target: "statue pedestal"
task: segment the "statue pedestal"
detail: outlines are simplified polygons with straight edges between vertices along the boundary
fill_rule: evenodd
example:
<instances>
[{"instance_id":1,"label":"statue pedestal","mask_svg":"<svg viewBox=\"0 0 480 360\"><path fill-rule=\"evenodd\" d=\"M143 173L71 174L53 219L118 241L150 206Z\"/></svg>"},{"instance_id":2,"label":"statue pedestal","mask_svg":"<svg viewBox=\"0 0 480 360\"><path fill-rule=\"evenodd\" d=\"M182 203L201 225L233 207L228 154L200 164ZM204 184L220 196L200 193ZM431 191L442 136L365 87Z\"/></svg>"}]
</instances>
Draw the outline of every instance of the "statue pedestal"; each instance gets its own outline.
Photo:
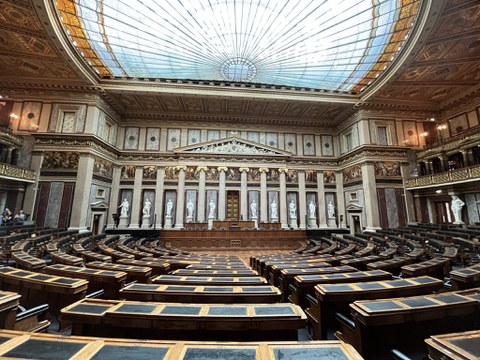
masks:
<instances>
[{"instance_id":1,"label":"statue pedestal","mask_svg":"<svg viewBox=\"0 0 480 360\"><path fill-rule=\"evenodd\" d=\"M258 218L256 217L252 217L251 220L255 222L255 226L254 224L255 229L258 229L258 220L257 222Z\"/></svg>"},{"instance_id":2,"label":"statue pedestal","mask_svg":"<svg viewBox=\"0 0 480 360\"><path fill-rule=\"evenodd\" d=\"M308 219L308 228L315 229L317 229L318 228L316 220L316 218L312 217Z\"/></svg>"},{"instance_id":3,"label":"statue pedestal","mask_svg":"<svg viewBox=\"0 0 480 360\"><path fill-rule=\"evenodd\" d=\"M164 229L171 229L172 227L172 216L166 216L165 221Z\"/></svg>"},{"instance_id":4,"label":"statue pedestal","mask_svg":"<svg viewBox=\"0 0 480 360\"><path fill-rule=\"evenodd\" d=\"M150 228L151 226L151 219L150 215L146 215L142 216L142 223L141 228Z\"/></svg>"},{"instance_id":5,"label":"statue pedestal","mask_svg":"<svg viewBox=\"0 0 480 360\"><path fill-rule=\"evenodd\" d=\"M208 228L210 231L213 227L213 223L214 219L213 217L209 217L208 220Z\"/></svg>"},{"instance_id":6,"label":"statue pedestal","mask_svg":"<svg viewBox=\"0 0 480 360\"><path fill-rule=\"evenodd\" d=\"M294 229L298 229L297 218L291 218L290 221L290 225L289 223L290 228Z\"/></svg>"},{"instance_id":7,"label":"statue pedestal","mask_svg":"<svg viewBox=\"0 0 480 360\"><path fill-rule=\"evenodd\" d=\"M119 221L118 229L119 228L127 228L128 226L128 216L120 216Z\"/></svg>"},{"instance_id":8,"label":"statue pedestal","mask_svg":"<svg viewBox=\"0 0 480 360\"><path fill-rule=\"evenodd\" d=\"M277 223L278 221L278 217L271 217L271 218L270 222L273 223Z\"/></svg>"},{"instance_id":9,"label":"statue pedestal","mask_svg":"<svg viewBox=\"0 0 480 360\"><path fill-rule=\"evenodd\" d=\"M460 224L458 225L466 224L462 221L454 221L453 224Z\"/></svg>"},{"instance_id":10,"label":"statue pedestal","mask_svg":"<svg viewBox=\"0 0 480 360\"><path fill-rule=\"evenodd\" d=\"M193 216L189 215L191 216L187 216L186 219L186 223L190 223L193 222Z\"/></svg>"},{"instance_id":11,"label":"statue pedestal","mask_svg":"<svg viewBox=\"0 0 480 360\"><path fill-rule=\"evenodd\" d=\"M328 218L327 221L327 226L330 228L335 228L337 227L336 220L335 218Z\"/></svg>"}]
</instances>

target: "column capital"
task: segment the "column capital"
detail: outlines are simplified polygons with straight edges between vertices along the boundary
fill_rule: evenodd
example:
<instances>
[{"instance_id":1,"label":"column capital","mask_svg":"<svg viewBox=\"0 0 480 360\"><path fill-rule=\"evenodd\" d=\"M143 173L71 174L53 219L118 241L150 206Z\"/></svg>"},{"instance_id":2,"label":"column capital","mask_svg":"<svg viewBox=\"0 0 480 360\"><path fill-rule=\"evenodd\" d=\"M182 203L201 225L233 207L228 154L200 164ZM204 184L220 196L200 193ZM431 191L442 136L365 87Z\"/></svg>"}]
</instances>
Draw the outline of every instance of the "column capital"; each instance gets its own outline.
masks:
<instances>
[{"instance_id":1,"label":"column capital","mask_svg":"<svg viewBox=\"0 0 480 360\"><path fill-rule=\"evenodd\" d=\"M288 171L288 169L286 168L280 168L278 169L279 173L287 173Z\"/></svg>"},{"instance_id":2,"label":"column capital","mask_svg":"<svg viewBox=\"0 0 480 360\"><path fill-rule=\"evenodd\" d=\"M247 172L247 174L250 170L250 168L246 167L242 167L238 169L240 170L238 171L243 172Z\"/></svg>"},{"instance_id":3,"label":"column capital","mask_svg":"<svg viewBox=\"0 0 480 360\"><path fill-rule=\"evenodd\" d=\"M263 168L259 168L259 172L262 173L267 173L269 170L269 168L265 167L261 167Z\"/></svg>"},{"instance_id":4,"label":"column capital","mask_svg":"<svg viewBox=\"0 0 480 360\"><path fill-rule=\"evenodd\" d=\"M228 171L228 167L222 166L221 166L216 169L220 172L224 171L222 172L224 172Z\"/></svg>"},{"instance_id":5,"label":"column capital","mask_svg":"<svg viewBox=\"0 0 480 360\"><path fill-rule=\"evenodd\" d=\"M199 171L207 171L208 169L208 167L203 165L204 166L197 166L196 170Z\"/></svg>"},{"instance_id":6,"label":"column capital","mask_svg":"<svg viewBox=\"0 0 480 360\"><path fill-rule=\"evenodd\" d=\"M181 170L185 171L187 170L187 166L183 165L179 165L175 167L177 168L176 169L180 171Z\"/></svg>"}]
</instances>

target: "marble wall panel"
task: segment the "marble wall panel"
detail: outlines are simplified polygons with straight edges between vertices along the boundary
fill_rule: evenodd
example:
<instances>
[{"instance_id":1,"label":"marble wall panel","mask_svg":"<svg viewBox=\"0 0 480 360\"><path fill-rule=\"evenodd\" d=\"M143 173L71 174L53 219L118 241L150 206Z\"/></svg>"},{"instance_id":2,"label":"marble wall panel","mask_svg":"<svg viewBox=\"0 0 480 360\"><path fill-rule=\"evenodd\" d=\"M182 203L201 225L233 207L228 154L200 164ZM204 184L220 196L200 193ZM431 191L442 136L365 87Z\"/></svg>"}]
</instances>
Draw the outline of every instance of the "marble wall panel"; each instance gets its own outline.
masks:
<instances>
[{"instance_id":1,"label":"marble wall panel","mask_svg":"<svg viewBox=\"0 0 480 360\"><path fill-rule=\"evenodd\" d=\"M145 147L146 150L154 151L158 151L159 150L160 142L160 129L158 128L147 128L146 142Z\"/></svg>"}]
</instances>

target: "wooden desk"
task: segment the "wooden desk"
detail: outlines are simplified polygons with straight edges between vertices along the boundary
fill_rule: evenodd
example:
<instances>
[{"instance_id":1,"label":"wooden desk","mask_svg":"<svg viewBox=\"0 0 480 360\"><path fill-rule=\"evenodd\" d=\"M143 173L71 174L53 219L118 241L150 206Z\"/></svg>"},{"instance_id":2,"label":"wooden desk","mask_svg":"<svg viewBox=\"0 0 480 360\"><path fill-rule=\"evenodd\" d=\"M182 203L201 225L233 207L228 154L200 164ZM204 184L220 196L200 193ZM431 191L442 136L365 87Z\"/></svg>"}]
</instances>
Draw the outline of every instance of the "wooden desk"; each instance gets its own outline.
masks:
<instances>
[{"instance_id":1,"label":"wooden desk","mask_svg":"<svg viewBox=\"0 0 480 360\"><path fill-rule=\"evenodd\" d=\"M435 258L429 260L417 263L401 266L401 272L403 277L409 277L426 275L435 277L443 280L446 275L447 277L451 269L450 263L450 259L446 258Z\"/></svg>"},{"instance_id":2,"label":"wooden desk","mask_svg":"<svg viewBox=\"0 0 480 360\"><path fill-rule=\"evenodd\" d=\"M316 339L327 339L327 330L335 325L335 314L340 313L348 316L350 312L349 304L357 300L368 300L427 294L431 294L439 290L443 285L443 281L432 277L423 276L420 277L404 279L354 283L332 284L321 284L315 286L315 301L311 302L309 306L305 311L310 322L312 331L311 338Z\"/></svg>"},{"instance_id":3,"label":"wooden desk","mask_svg":"<svg viewBox=\"0 0 480 360\"><path fill-rule=\"evenodd\" d=\"M224 277L235 277L254 276L258 276L257 271L250 269L241 269L235 270L231 269L223 270L205 269L201 270L187 269L177 269L171 273L171 275L182 276L191 276Z\"/></svg>"},{"instance_id":4,"label":"wooden desk","mask_svg":"<svg viewBox=\"0 0 480 360\"><path fill-rule=\"evenodd\" d=\"M127 337L134 332L136 338L149 338L201 340L236 340L240 341L297 340L297 331L306 325L306 317L301 308L293 304L195 304L123 301L108 300L85 299L62 309L61 320L73 322L72 335L85 335Z\"/></svg>"},{"instance_id":5,"label":"wooden desk","mask_svg":"<svg viewBox=\"0 0 480 360\"><path fill-rule=\"evenodd\" d=\"M368 255L370 256L361 257L357 257L352 259L348 259L340 261L341 266L342 265L347 265L352 266L358 269L359 270L366 270L369 262L370 263L377 261L382 258L379 257L381 256L373 255Z\"/></svg>"},{"instance_id":6,"label":"wooden desk","mask_svg":"<svg viewBox=\"0 0 480 360\"><path fill-rule=\"evenodd\" d=\"M17 309L20 303L21 295L14 292L6 291L0 291L0 328L5 329L14 329L16 320L16 315Z\"/></svg>"},{"instance_id":7,"label":"wooden desk","mask_svg":"<svg viewBox=\"0 0 480 360\"><path fill-rule=\"evenodd\" d=\"M320 275L336 273L342 273L355 272L358 270L353 267L345 265L343 266L332 267L314 268L302 268L298 269L294 268L287 269L283 269L280 271L279 282L279 286L282 293L282 301L285 302L287 301L290 294L290 287L294 282L295 276L312 275Z\"/></svg>"},{"instance_id":8,"label":"wooden desk","mask_svg":"<svg viewBox=\"0 0 480 360\"><path fill-rule=\"evenodd\" d=\"M64 276L88 280L88 288L90 292L93 292L102 289L105 291L105 297L114 299L118 298L118 293L121 288L124 287L127 276L126 272L104 270L70 266L66 265L56 264L45 268L45 273L53 275Z\"/></svg>"},{"instance_id":9,"label":"wooden desk","mask_svg":"<svg viewBox=\"0 0 480 360\"><path fill-rule=\"evenodd\" d=\"M143 266L128 265L117 263L106 263L97 261L86 263L86 267L90 268L108 270L126 272L127 276L126 282L137 281L143 283L151 283L150 275L152 274L152 268Z\"/></svg>"},{"instance_id":10,"label":"wooden desk","mask_svg":"<svg viewBox=\"0 0 480 360\"><path fill-rule=\"evenodd\" d=\"M74 266L83 266L84 262L84 259L80 257L70 255L60 251L53 251L55 252L50 252L50 255L54 264L56 263Z\"/></svg>"},{"instance_id":11,"label":"wooden desk","mask_svg":"<svg viewBox=\"0 0 480 360\"><path fill-rule=\"evenodd\" d=\"M194 342L159 340L136 340L92 337L64 336L53 334L40 334L6 330L0 330L0 337L3 341L0 351L0 356L6 358L15 358L48 360L67 359L97 360L102 359L115 360L136 359L177 360L208 359L228 359L269 360L288 359L292 360L323 359L332 358L346 360L363 360L352 346L341 341L315 341L309 342L281 341L244 343L222 342L220 347L218 342Z\"/></svg>"},{"instance_id":12,"label":"wooden desk","mask_svg":"<svg viewBox=\"0 0 480 360\"><path fill-rule=\"evenodd\" d=\"M478 360L480 357L480 330L475 330L461 333L453 333L438 335L434 335L430 338L425 340L428 347L428 353L429 359L436 360Z\"/></svg>"},{"instance_id":13,"label":"wooden desk","mask_svg":"<svg viewBox=\"0 0 480 360\"><path fill-rule=\"evenodd\" d=\"M126 253L112 248L105 245L99 244L98 247L103 254L109 256L113 259L115 260L122 259L135 259L135 256L131 254Z\"/></svg>"},{"instance_id":14,"label":"wooden desk","mask_svg":"<svg viewBox=\"0 0 480 360\"><path fill-rule=\"evenodd\" d=\"M366 265L368 270L383 270L391 272L395 274L398 274L403 266L413 263L415 260L409 257L399 257L395 258L389 259L373 262L371 262Z\"/></svg>"},{"instance_id":15,"label":"wooden desk","mask_svg":"<svg viewBox=\"0 0 480 360\"><path fill-rule=\"evenodd\" d=\"M246 277L215 277L185 276L165 275L161 275L156 277L151 281L155 284L166 284L189 285L257 285L266 285L267 283L266 279L262 277L258 276Z\"/></svg>"},{"instance_id":16,"label":"wooden desk","mask_svg":"<svg viewBox=\"0 0 480 360\"><path fill-rule=\"evenodd\" d=\"M117 264L121 264L137 266L149 267L152 271L152 275L156 275L167 274L170 270L170 265L166 262L161 262L162 259L157 259L161 261L149 261L129 259L121 259L117 261Z\"/></svg>"},{"instance_id":17,"label":"wooden desk","mask_svg":"<svg viewBox=\"0 0 480 360\"><path fill-rule=\"evenodd\" d=\"M441 294L365 301L356 301L350 305L354 322L354 328L341 321L341 330L336 333L337 337L352 344L363 356L368 357L375 355L387 355L391 348L400 348L405 351L421 351L424 347L424 339L434 334L443 333L447 331L465 331L480 328L480 319L478 315L480 310L479 292L453 292L439 293Z\"/></svg>"},{"instance_id":18,"label":"wooden desk","mask_svg":"<svg viewBox=\"0 0 480 360\"><path fill-rule=\"evenodd\" d=\"M316 275L300 275L294 277L294 286L290 285L291 293L288 299L292 302L299 305L303 308L307 307L308 303L306 298L307 294L314 296L314 287L319 284L346 283L355 282L387 280L392 278L392 274L382 270L372 270L374 271L355 272L339 273Z\"/></svg>"},{"instance_id":19,"label":"wooden desk","mask_svg":"<svg viewBox=\"0 0 480 360\"><path fill-rule=\"evenodd\" d=\"M32 256L25 252L22 251L12 252L12 258L16 263L17 267L23 269L31 271L38 271L42 269L47 265L45 261L36 257Z\"/></svg>"},{"instance_id":20,"label":"wooden desk","mask_svg":"<svg viewBox=\"0 0 480 360\"><path fill-rule=\"evenodd\" d=\"M56 315L59 313L60 309L69 304L85 297L88 285L88 281L80 279L42 274L8 267L0 267L0 289L16 292L22 295L20 304L28 308L43 304L48 303L50 312Z\"/></svg>"},{"instance_id":21,"label":"wooden desk","mask_svg":"<svg viewBox=\"0 0 480 360\"><path fill-rule=\"evenodd\" d=\"M82 252L81 255L85 261L86 262L93 261L112 262L112 257L108 255L98 253L91 251L86 250Z\"/></svg>"},{"instance_id":22,"label":"wooden desk","mask_svg":"<svg viewBox=\"0 0 480 360\"><path fill-rule=\"evenodd\" d=\"M453 289L455 290L471 288L475 287L480 286L480 264L476 264L476 265L468 267L462 269L454 270L450 272L450 277Z\"/></svg>"},{"instance_id":23,"label":"wooden desk","mask_svg":"<svg viewBox=\"0 0 480 360\"><path fill-rule=\"evenodd\" d=\"M130 300L191 303L274 303L279 301L281 296L280 290L275 287L267 285L253 286L217 286L175 285L139 284L131 284L120 290L120 297Z\"/></svg>"},{"instance_id":24,"label":"wooden desk","mask_svg":"<svg viewBox=\"0 0 480 360\"><path fill-rule=\"evenodd\" d=\"M271 285L275 286L279 286L279 276L283 270L294 269L312 269L312 268L316 269L320 268L331 267L330 262L321 261L316 262L303 262L291 264L280 264L276 265L276 264L271 265L268 271L265 276Z\"/></svg>"}]
</instances>

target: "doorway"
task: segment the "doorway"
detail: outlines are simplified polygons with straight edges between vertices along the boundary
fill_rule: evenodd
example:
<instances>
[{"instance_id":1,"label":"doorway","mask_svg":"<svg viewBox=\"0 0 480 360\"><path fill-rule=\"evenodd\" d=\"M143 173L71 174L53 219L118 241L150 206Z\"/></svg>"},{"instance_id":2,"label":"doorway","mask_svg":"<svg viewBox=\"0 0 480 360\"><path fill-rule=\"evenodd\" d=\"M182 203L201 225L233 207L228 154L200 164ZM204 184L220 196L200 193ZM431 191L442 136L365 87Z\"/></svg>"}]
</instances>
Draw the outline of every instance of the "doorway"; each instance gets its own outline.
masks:
<instances>
[{"instance_id":1,"label":"doorway","mask_svg":"<svg viewBox=\"0 0 480 360\"><path fill-rule=\"evenodd\" d=\"M226 220L231 221L236 221L240 220L240 216L239 201L240 196L239 191L229 190L228 192L227 190L226 207Z\"/></svg>"},{"instance_id":2,"label":"doorway","mask_svg":"<svg viewBox=\"0 0 480 360\"><path fill-rule=\"evenodd\" d=\"M445 201L440 201L442 202L434 202L435 216L435 223L438 224L445 223L449 223L453 222L452 216L450 208L450 203Z\"/></svg>"}]
</instances>

